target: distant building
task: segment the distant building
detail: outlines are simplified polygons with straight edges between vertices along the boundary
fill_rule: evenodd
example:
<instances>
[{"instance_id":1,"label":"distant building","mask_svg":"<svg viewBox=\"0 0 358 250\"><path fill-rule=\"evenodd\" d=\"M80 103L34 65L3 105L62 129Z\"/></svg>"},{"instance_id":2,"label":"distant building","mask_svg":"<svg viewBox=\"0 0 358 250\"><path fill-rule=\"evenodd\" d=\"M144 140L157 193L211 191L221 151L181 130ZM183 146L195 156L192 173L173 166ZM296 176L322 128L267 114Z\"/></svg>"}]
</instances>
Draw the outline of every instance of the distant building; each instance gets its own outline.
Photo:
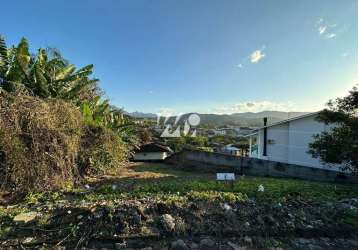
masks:
<instances>
[{"instance_id":1,"label":"distant building","mask_svg":"<svg viewBox=\"0 0 358 250\"><path fill-rule=\"evenodd\" d=\"M222 153L224 153L232 155L241 155L241 149L231 144L228 144L221 148Z\"/></svg>"},{"instance_id":2,"label":"distant building","mask_svg":"<svg viewBox=\"0 0 358 250\"><path fill-rule=\"evenodd\" d=\"M326 131L329 131L332 126L319 122L316 119L318 112L316 112L289 119L259 128L249 135L249 155L250 157L274 161L305 166L319 168L334 170L339 170L339 165L333 164L324 164L319 159L313 158L311 154L308 153L310 143L314 141L313 135Z\"/></svg>"},{"instance_id":3,"label":"distant building","mask_svg":"<svg viewBox=\"0 0 358 250\"><path fill-rule=\"evenodd\" d=\"M220 128L212 129L208 131L208 135L209 137L218 136L226 136L237 137L241 137L250 134L254 129L247 127L229 127L227 128Z\"/></svg>"},{"instance_id":4,"label":"distant building","mask_svg":"<svg viewBox=\"0 0 358 250\"><path fill-rule=\"evenodd\" d=\"M170 147L157 143L150 143L140 146L140 147L135 153L133 159L136 161L158 161L163 160L169 156L169 155L174 152L170 149Z\"/></svg>"},{"instance_id":5,"label":"distant building","mask_svg":"<svg viewBox=\"0 0 358 250\"><path fill-rule=\"evenodd\" d=\"M247 127L237 127L239 128L235 128L236 132L238 137L242 137L247 135L253 132L254 130L253 128Z\"/></svg>"}]
</instances>

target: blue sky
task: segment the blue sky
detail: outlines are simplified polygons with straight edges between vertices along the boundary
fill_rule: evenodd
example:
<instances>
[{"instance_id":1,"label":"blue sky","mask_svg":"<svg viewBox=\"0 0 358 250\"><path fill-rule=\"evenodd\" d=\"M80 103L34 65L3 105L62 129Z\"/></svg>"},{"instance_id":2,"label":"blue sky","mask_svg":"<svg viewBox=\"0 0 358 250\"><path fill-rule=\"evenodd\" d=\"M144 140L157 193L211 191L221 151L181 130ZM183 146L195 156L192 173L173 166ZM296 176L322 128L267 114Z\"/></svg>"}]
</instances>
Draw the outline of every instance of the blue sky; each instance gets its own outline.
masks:
<instances>
[{"instance_id":1,"label":"blue sky","mask_svg":"<svg viewBox=\"0 0 358 250\"><path fill-rule=\"evenodd\" d=\"M18 42L22 36L27 37L33 51L39 47L56 47L73 63L80 66L93 63L95 67L95 76L101 79L101 86L112 103L129 111L157 112L166 110L179 112L226 113L263 110L312 111L318 110L331 98L345 95L358 81L358 1L303 0L299 1L281 0L262 1L214 0L160 0L44 1L13 1L2 2L0 30L10 45Z\"/></svg>"}]
</instances>

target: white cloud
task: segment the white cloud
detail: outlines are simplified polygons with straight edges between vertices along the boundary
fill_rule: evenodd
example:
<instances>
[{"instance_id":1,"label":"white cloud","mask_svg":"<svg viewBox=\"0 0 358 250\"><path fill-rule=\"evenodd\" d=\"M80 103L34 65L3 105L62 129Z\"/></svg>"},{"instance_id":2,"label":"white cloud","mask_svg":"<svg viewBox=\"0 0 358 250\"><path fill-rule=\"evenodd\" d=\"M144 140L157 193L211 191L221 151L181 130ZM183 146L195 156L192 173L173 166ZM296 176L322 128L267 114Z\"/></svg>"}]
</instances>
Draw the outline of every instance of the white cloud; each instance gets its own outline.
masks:
<instances>
[{"instance_id":1,"label":"white cloud","mask_svg":"<svg viewBox=\"0 0 358 250\"><path fill-rule=\"evenodd\" d=\"M236 66L239 68L243 68L243 65L241 63Z\"/></svg>"},{"instance_id":2,"label":"white cloud","mask_svg":"<svg viewBox=\"0 0 358 250\"><path fill-rule=\"evenodd\" d=\"M317 29L319 30L319 34L321 35L325 33L327 29L327 26L321 26Z\"/></svg>"},{"instance_id":3,"label":"white cloud","mask_svg":"<svg viewBox=\"0 0 358 250\"><path fill-rule=\"evenodd\" d=\"M335 33L335 29L337 26L337 24L328 24L324 19L320 18L316 24L316 27L318 27L318 31L319 35L320 36L326 39L331 39L336 37L338 35Z\"/></svg>"},{"instance_id":4,"label":"white cloud","mask_svg":"<svg viewBox=\"0 0 358 250\"><path fill-rule=\"evenodd\" d=\"M169 108L160 108L158 113L157 111L157 115L162 117L166 117L178 115L176 114L180 113L175 110L176 109Z\"/></svg>"},{"instance_id":5,"label":"white cloud","mask_svg":"<svg viewBox=\"0 0 358 250\"><path fill-rule=\"evenodd\" d=\"M284 111L288 112L293 110L295 106L293 103L289 102L282 102L260 101L252 101L250 102L244 102L238 103L231 105L214 108L213 112L220 114L230 114L234 113L251 112L272 111L272 110L277 111Z\"/></svg>"},{"instance_id":6,"label":"white cloud","mask_svg":"<svg viewBox=\"0 0 358 250\"><path fill-rule=\"evenodd\" d=\"M329 39L337 37L336 36L336 34L334 33L329 33L325 35L325 38Z\"/></svg>"},{"instance_id":7,"label":"white cloud","mask_svg":"<svg viewBox=\"0 0 358 250\"><path fill-rule=\"evenodd\" d=\"M265 57L265 55L261 50L257 50L253 52L252 52L249 58L250 58L250 62L252 63L256 63L258 62Z\"/></svg>"}]
</instances>

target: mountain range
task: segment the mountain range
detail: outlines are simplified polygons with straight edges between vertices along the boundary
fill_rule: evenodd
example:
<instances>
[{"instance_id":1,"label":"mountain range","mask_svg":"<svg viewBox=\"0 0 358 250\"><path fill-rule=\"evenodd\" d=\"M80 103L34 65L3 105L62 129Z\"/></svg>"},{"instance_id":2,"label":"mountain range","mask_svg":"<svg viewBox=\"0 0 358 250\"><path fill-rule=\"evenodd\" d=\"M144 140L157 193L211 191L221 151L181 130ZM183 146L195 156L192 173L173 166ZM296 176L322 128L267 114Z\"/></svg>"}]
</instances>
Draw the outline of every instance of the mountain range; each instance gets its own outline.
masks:
<instances>
[{"instance_id":1,"label":"mountain range","mask_svg":"<svg viewBox=\"0 0 358 250\"><path fill-rule=\"evenodd\" d=\"M231 125L238 126L246 126L255 127L263 125L263 118L266 117L268 118L268 124L299 116L309 113L310 112L293 112L271 111L256 112L258 113L250 112L239 113L227 114L198 114L200 118L200 125L219 126ZM135 118L139 118L156 119L158 115L151 113L132 112L127 114ZM179 122L183 121L187 119L191 113L183 114ZM175 117L170 117L168 122L174 122Z\"/></svg>"}]
</instances>

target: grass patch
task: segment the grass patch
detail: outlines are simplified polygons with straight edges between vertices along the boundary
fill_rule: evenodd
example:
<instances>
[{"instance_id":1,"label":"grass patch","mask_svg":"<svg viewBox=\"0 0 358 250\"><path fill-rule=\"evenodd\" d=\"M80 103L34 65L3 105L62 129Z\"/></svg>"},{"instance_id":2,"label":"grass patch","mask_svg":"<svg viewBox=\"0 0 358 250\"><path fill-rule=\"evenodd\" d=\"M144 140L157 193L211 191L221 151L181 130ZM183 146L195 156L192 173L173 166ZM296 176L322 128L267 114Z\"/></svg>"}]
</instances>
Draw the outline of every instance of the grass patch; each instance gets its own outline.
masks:
<instances>
[{"instance_id":1,"label":"grass patch","mask_svg":"<svg viewBox=\"0 0 358 250\"><path fill-rule=\"evenodd\" d=\"M340 221L343 224L348 224L356 228L358 228L358 213L353 211L350 211L346 212L343 216Z\"/></svg>"},{"instance_id":2,"label":"grass patch","mask_svg":"<svg viewBox=\"0 0 358 250\"><path fill-rule=\"evenodd\" d=\"M234 196L253 198L261 200L283 202L290 200L321 201L333 201L345 198L358 197L358 185L347 185L306 181L301 180L277 178L257 177L239 177L232 186L222 182L216 182L214 174L203 174L196 172L181 171L162 164L144 164L134 168L136 178L131 178L116 182L119 188L113 188L113 183L105 185L100 188L90 195L90 198L95 200L102 199L111 199L127 197L135 197L173 195L179 196L183 196L190 199L190 194L195 194L195 198L209 200L210 196L214 200L219 200L215 197L223 197L231 194ZM258 192L258 185L264 185L265 192ZM130 188L124 184L130 180L131 184ZM244 200L239 197L238 200ZM153 173L157 174L153 177Z\"/></svg>"}]
</instances>

